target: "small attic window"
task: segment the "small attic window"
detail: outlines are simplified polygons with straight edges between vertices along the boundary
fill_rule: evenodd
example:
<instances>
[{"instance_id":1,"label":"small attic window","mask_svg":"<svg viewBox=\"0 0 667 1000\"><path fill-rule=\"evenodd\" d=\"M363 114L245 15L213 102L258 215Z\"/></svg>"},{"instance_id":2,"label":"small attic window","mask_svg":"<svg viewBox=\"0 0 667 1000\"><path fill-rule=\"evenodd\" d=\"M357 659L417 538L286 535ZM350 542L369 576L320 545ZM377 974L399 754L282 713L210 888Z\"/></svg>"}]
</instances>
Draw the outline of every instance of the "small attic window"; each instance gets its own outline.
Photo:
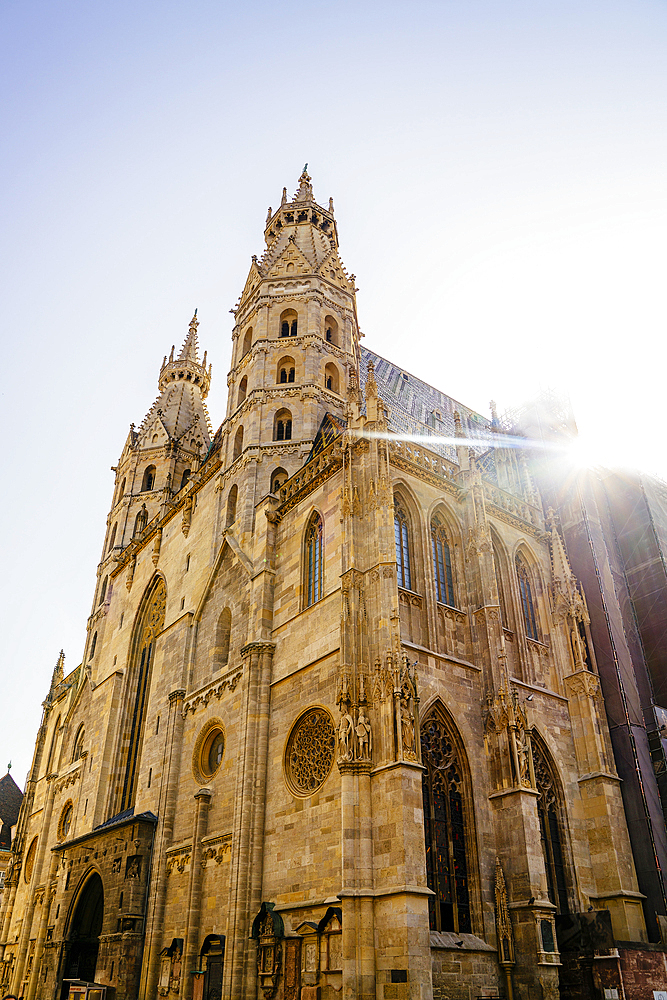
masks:
<instances>
[{"instance_id":1,"label":"small attic window","mask_svg":"<svg viewBox=\"0 0 667 1000\"><path fill-rule=\"evenodd\" d=\"M407 382L409 379L408 380L408 375L405 373L403 373L402 376L403 380Z\"/></svg>"}]
</instances>

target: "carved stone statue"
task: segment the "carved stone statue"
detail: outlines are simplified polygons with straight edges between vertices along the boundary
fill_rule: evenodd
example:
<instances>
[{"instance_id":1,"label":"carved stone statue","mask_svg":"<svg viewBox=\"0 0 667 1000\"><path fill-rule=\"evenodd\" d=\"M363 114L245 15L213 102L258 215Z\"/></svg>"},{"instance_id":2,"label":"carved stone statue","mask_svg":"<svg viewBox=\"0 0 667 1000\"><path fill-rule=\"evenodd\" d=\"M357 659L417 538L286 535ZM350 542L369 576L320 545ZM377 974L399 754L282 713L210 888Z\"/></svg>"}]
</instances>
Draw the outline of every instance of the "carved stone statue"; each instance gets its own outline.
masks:
<instances>
[{"instance_id":1,"label":"carved stone statue","mask_svg":"<svg viewBox=\"0 0 667 1000\"><path fill-rule=\"evenodd\" d=\"M339 760L348 761L352 759L352 752L351 741L354 728L354 724L352 719L347 711L342 716L339 725L338 735L339 741Z\"/></svg>"},{"instance_id":2,"label":"carved stone statue","mask_svg":"<svg viewBox=\"0 0 667 1000\"><path fill-rule=\"evenodd\" d=\"M408 698L402 693L400 701L400 710L401 728L403 751L404 756L411 757L415 757L415 738L414 719L409 706Z\"/></svg>"},{"instance_id":3,"label":"carved stone statue","mask_svg":"<svg viewBox=\"0 0 667 1000\"><path fill-rule=\"evenodd\" d=\"M365 716L360 708L356 730L358 745L358 753L359 759L366 760L370 759L371 755L371 727L369 721Z\"/></svg>"}]
</instances>

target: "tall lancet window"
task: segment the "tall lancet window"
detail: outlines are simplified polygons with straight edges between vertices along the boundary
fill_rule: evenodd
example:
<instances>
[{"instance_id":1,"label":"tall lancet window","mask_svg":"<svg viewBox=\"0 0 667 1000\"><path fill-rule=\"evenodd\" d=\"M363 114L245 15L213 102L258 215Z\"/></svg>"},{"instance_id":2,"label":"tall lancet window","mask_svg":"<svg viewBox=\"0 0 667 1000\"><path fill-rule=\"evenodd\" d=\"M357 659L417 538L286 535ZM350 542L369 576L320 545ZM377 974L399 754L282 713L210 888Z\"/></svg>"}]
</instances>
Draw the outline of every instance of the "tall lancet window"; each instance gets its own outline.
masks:
<instances>
[{"instance_id":1,"label":"tall lancet window","mask_svg":"<svg viewBox=\"0 0 667 1000\"><path fill-rule=\"evenodd\" d=\"M542 850L546 869L548 894L550 901L557 906L559 913L565 914L569 912L564 856L562 845L558 785L546 750L542 745L540 740L534 734L531 741L536 782L539 795L537 802Z\"/></svg>"},{"instance_id":2,"label":"tall lancet window","mask_svg":"<svg viewBox=\"0 0 667 1000\"><path fill-rule=\"evenodd\" d=\"M163 629L166 605L166 589L162 579L157 579L148 596L134 635L132 663L129 674L123 736L121 744L120 773L120 799L115 808L118 813L132 807L135 800L145 721L147 710L156 638Z\"/></svg>"},{"instance_id":3,"label":"tall lancet window","mask_svg":"<svg viewBox=\"0 0 667 1000\"><path fill-rule=\"evenodd\" d=\"M520 555L516 556L516 569L519 587L524 624L526 635L531 638L536 640L539 638L538 633L532 587L528 568Z\"/></svg>"},{"instance_id":4,"label":"tall lancet window","mask_svg":"<svg viewBox=\"0 0 667 1000\"><path fill-rule=\"evenodd\" d=\"M451 607L456 607L453 579L451 552L447 534L442 519L436 515L431 524L431 536L434 571L437 597L438 601Z\"/></svg>"},{"instance_id":5,"label":"tall lancet window","mask_svg":"<svg viewBox=\"0 0 667 1000\"><path fill-rule=\"evenodd\" d=\"M395 497L395 535L397 570L399 587L410 590L412 589L411 582L409 539L409 524L407 516L399 500Z\"/></svg>"},{"instance_id":6,"label":"tall lancet window","mask_svg":"<svg viewBox=\"0 0 667 1000\"><path fill-rule=\"evenodd\" d=\"M422 761L426 768L423 778L423 792L427 885L436 894L428 899L431 930L471 933L471 916L468 872L469 868L464 798L470 791L465 787L463 765L463 751L451 732L443 708L436 704L421 724Z\"/></svg>"},{"instance_id":7,"label":"tall lancet window","mask_svg":"<svg viewBox=\"0 0 667 1000\"><path fill-rule=\"evenodd\" d=\"M306 532L305 546L306 606L310 606L320 600L322 596L322 583L323 575L322 552L323 544L322 539L323 531L322 518L315 512L311 515Z\"/></svg>"}]
</instances>

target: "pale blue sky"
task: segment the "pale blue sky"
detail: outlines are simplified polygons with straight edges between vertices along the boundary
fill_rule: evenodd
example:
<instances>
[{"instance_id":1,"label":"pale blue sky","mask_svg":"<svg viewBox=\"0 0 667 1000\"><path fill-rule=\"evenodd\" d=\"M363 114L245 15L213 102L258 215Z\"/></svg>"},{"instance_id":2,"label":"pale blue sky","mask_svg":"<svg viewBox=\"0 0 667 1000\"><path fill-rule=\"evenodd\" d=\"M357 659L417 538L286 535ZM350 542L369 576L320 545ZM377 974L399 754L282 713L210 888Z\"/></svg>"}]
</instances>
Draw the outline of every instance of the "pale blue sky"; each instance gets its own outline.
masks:
<instances>
[{"instance_id":1,"label":"pale blue sky","mask_svg":"<svg viewBox=\"0 0 667 1000\"><path fill-rule=\"evenodd\" d=\"M195 305L200 310L200 340L215 368L209 408L216 427L224 412L233 306L244 283L251 254L260 253L267 206L277 204L284 184L291 193L306 160L321 203L334 195L343 261L357 276L359 314L367 345L483 413L493 397L503 411L546 385L570 391L581 431L609 462L615 455L667 475L663 438L665 304L667 7L658 2L488 2L334 3L94 2L5 2L0 9L0 254L0 312L5 370L1 394L4 434L2 647L3 719L0 729L0 774L11 757L17 782L24 782L50 674L62 645L71 670L80 660L117 459L131 421L140 422L154 398L161 357L183 340Z\"/></svg>"}]
</instances>

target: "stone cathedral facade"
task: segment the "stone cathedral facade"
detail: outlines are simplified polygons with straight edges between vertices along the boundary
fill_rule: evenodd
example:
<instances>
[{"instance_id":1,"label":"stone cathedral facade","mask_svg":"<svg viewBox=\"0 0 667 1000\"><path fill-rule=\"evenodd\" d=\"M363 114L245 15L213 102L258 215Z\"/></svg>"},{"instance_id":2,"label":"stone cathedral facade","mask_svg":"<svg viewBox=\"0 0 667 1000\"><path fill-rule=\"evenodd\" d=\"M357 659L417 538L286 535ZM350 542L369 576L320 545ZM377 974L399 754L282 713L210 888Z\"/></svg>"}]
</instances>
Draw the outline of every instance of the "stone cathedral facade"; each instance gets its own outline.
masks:
<instances>
[{"instance_id":1,"label":"stone cathedral facade","mask_svg":"<svg viewBox=\"0 0 667 1000\"><path fill-rule=\"evenodd\" d=\"M646 922L604 708L585 595L572 572L557 514L545 507L522 448L489 445L498 426L361 347L353 276L341 264L333 205L319 206L305 169L295 196L267 214L264 256L254 257L235 314L226 419L214 434L205 408L212 372L199 354L196 314L179 355L172 350L159 369L159 396L138 428L132 425L118 462L83 661L68 672L61 654L46 698L0 913L1 983L29 1000L66 996L69 981L107 983L109 998L344 1000L563 996L562 917L602 911L617 941L647 942ZM409 438L432 433L433 448Z\"/></svg>"}]
</instances>

